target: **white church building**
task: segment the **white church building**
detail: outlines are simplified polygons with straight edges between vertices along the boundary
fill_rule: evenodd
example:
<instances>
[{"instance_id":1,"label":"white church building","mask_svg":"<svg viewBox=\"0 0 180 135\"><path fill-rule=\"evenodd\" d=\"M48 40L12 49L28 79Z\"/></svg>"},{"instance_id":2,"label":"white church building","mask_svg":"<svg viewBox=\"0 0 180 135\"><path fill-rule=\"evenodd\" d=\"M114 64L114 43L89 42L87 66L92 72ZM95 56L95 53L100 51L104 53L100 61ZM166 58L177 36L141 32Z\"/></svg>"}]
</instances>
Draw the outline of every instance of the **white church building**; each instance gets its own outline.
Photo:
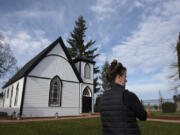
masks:
<instances>
[{"instance_id":1,"label":"white church building","mask_svg":"<svg viewBox=\"0 0 180 135\"><path fill-rule=\"evenodd\" d=\"M54 117L55 115L62 116L74 116L89 112L93 113L94 111L93 103L94 87L93 83L94 75L93 77L94 72L93 69L95 62L91 60L84 58L79 58L72 60L66 47L63 42L62 38L60 37L31 60L20 69L3 87L3 104L0 112L7 112L9 116L14 112L21 117Z\"/></svg>"}]
</instances>

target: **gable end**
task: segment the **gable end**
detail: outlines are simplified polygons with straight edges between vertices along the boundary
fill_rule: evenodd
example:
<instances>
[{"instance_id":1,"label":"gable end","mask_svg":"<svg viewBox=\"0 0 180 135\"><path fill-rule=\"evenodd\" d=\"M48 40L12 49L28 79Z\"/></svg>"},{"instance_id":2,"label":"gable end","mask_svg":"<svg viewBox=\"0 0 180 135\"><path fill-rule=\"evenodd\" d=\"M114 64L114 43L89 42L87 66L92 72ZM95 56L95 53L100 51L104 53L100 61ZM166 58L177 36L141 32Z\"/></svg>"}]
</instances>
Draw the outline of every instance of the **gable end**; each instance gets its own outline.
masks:
<instances>
[{"instance_id":1,"label":"gable end","mask_svg":"<svg viewBox=\"0 0 180 135\"><path fill-rule=\"evenodd\" d=\"M83 82L82 78L81 78L79 73L78 72L78 71L75 66L71 58L61 37L58 38L58 39L51 44L41 52L37 55L31 60L27 63L12 77L3 87L4 88L5 88L16 81L23 77L28 75L32 70L46 55L49 52L54 48L54 46L58 44L59 42L60 44L63 49L63 50L65 53L72 68L75 74L80 82Z\"/></svg>"}]
</instances>

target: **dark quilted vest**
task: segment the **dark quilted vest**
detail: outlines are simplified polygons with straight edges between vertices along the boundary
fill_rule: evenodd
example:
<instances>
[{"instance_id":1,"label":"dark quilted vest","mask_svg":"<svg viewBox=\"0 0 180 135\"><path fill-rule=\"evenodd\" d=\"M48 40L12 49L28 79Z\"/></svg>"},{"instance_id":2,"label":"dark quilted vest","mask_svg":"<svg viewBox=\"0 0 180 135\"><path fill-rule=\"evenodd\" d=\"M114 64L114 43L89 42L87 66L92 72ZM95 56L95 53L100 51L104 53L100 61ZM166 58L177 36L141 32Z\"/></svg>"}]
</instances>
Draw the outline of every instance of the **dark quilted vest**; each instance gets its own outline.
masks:
<instances>
[{"instance_id":1,"label":"dark quilted vest","mask_svg":"<svg viewBox=\"0 0 180 135\"><path fill-rule=\"evenodd\" d=\"M125 90L121 85L115 84L111 84L111 87L107 88L103 95L102 96L100 102L100 111L102 126L103 131L103 135L141 135L136 119L135 114L132 110L128 109L123 103L122 101L123 99L123 93Z\"/></svg>"}]
</instances>

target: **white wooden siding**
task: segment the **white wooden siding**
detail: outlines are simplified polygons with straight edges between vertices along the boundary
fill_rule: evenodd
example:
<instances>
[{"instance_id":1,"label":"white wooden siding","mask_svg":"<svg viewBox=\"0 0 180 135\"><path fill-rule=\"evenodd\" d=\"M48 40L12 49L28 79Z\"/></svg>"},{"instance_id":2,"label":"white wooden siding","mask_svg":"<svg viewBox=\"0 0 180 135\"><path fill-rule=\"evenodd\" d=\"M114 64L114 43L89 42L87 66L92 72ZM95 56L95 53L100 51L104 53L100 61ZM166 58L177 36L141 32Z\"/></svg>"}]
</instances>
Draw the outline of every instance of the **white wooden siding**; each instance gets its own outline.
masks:
<instances>
[{"instance_id":1,"label":"white wooden siding","mask_svg":"<svg viewBox=\"0 0 180 135\"><path fill-rule=\"evenodd\" d=\"M7 111L9 115L13 112L11 111L18 111L17 113L19 112L20 106L21 105L22 93L23 89L24 77L20 79L15 82L7 87L3 89L3 94L4 92L6 93L5 96L4 104L3 108L4 108L3 110ZM17 99L18 98L17 104L15 107L14 105L16 93L16 87L19 82L19 90L18 95ZM12 101L11 107L9 107L11 95L12 86L13 86L13 90ZM7 91L9 87L9 96L7 99Z\"/></svg>"},{"instance_id":2,"label":"white wooden siding","mask_svg":"<svg viewBox=\"0 0 180 135\"><path fill-rule=\"evenodd\" d=\"M73 81L78 83L68 82L62 81L62 98L61 107L48 107L49 97L50 83L51 79L36 78L32 77L27 77L26 84L24 101L23 112L22 116L25 117L41 117L54 116L56 112L58 112L60 116L75 115L79 115L79 109L80 111L79 104L79 82L69 62L64 59L68 59L67 58L63 50L59 44L58 44L47 54L48 57L43 58L41 62L29 73L29 75L41 77L52 78L57 75L63 80ZM64 58L56 56L48 56L48 55L52 54L63 56Z\"/></svg>"},{"instance_id":3,"label":"white wooden siding","mask_svg":"<svg viewBox=\"0 0 180 135\"><path fill-rule=\"evenodd\" d=\"M49 56L44 58L43 58L41 62L35 67L34 68L29 74L30 75L32 75L41 77L45 77L52 78L56 75L58 75L61 79L66 80L79 82L79 81L72 68L69 62L62 58L57 56ZM49 53L51 54L59 52L63 53L61 52L63 51L59 51L57 50L58 48L56 48L56 52L54 49ZM60 49L62 50L63 49L59 47L59 50ZM59 55L64 55L62 54L56 54ZM59 44L58 44L55 46L59 46Z\"/></svg>"},{"instance_id":4,"label":"white wooden siding","mask_svg":"<svg viewBox=\"0 0 180 135\"><path fill-rule=\"evenodd\" d=\"M62 98L61 107L49 107L48 104L49 98L50 80L48 79L35 78L31 77L27 77L26 83L26 87L24 101L23 112L23 116L26 117L41 117L54 116L55 113L58 112L60 116L71 115L80 115L79 112L79 83L63 82L62 83Z\"/></svg>"},{"instance_id":5,"label":"white wooden siding","mask_svg":"<svg viewBox=\"0 0 180 135\"><path fill-rule=\"evenodd\" d=\"M28 108L30 107L24 107L24 108L23 112L22 117L54 117L56 112L58 112L58 116L76 116L80 115L79 112L78 108L73 108L63 107L59 108L61 107L50 107L52 108L44 107L34 107Z\"/></svg>"},{"instance_id":6,"label":"white wooden siding","mask_svg":"<svg viewBox=\"0 0 180 135\"><path fill-rule=\"evenodd\" d=\"M4 107L3 106L3 98L0 98L0 108Z\"/></svg>"},{"instance_id":7,"label":"white wooden siding","mask_svg":"<svg viewBox=\"0 0 180 135\"><path fill-rule=\"evenodd\" d=\"M62 56L66 58L67 58L67 57L60 44L58 43L48 54L48 55L53 54L61 55Z\"/></svg>"}]
</instances>

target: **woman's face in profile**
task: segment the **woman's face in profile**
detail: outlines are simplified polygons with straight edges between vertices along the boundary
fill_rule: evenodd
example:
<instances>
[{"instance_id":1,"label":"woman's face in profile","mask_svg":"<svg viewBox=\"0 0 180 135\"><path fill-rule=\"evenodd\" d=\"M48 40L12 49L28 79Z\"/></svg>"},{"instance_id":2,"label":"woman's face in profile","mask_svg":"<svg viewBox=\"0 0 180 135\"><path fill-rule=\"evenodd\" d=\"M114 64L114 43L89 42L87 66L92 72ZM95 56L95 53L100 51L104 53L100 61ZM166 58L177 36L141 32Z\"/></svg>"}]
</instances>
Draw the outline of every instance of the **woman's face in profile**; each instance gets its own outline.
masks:
<instances>
[{"instance_id":1,"label":"woman's face in profile","mask_svg":"<svg viewBox=\"0 0 180 135\"><path fill-rule=\"evenodd\" d=\"M125 88L127 80L126 79L126 71L124 71L122 76L120 76L120 81L122 86L123 85Z\"/></svg>"}]
</instances>

